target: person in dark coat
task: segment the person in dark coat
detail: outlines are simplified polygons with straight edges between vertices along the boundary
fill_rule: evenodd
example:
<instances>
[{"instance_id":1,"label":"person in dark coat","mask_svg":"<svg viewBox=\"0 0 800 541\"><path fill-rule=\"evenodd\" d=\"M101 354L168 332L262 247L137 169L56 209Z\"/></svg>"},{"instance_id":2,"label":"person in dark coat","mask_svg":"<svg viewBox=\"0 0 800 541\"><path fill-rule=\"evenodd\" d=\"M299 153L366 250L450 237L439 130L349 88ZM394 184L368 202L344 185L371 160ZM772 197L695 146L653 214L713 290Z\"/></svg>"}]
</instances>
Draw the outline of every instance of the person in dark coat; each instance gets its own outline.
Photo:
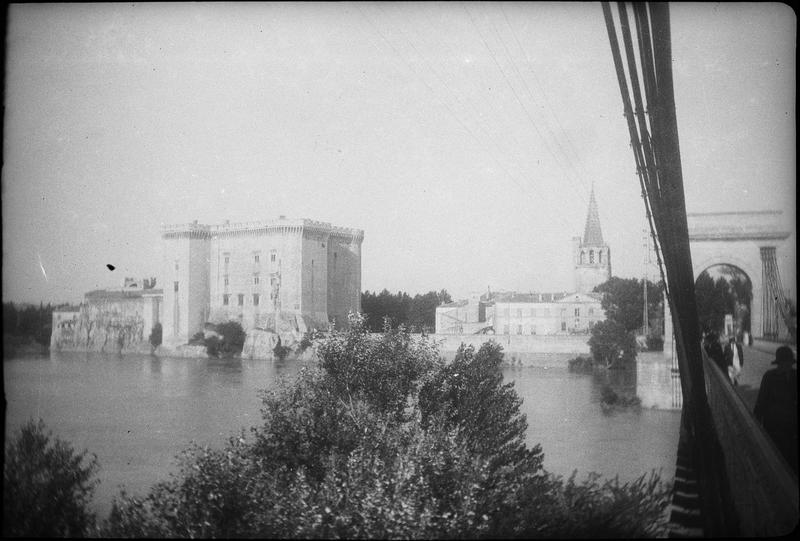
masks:
<instances>
[{"instance_id":1,"label":"person in dark coat","mask_svg":"<svg viewBox=\"0 0 800 541\"><path fill-rule=\"evenodd\" d=\"M724 352L720 343L718 334L711 330L706 336L706 340L705 349L708 356L719 367L723 374L727 375L728 373Z\"/></svg>"},{"instance_id":2,"label":"person in dark coat","mask_svg":"<svg viewBox=\"0 0 800 541\"><path fill-rule=\"evenodd\" d=\"M798 396L797 375L793 366L795 362L793 351L788 346L781 346L776 351L776 358L773 362L777 367L769 370L763 375L754 411L754 416L762 425L796 474L798 470L798 423L797 400Z\"/></svg>"},{"instance_id":3,"label":"person in dark coat","mask_svg":"<svg viewBox=\"0 0 800 541\"><path fill-rule=\"evenodd\" d=\"M731 337L728 344L726 344L724 351L724 358L730 380L734 386L738 385L738 377L742 370L744 362L742 344L735 339L737 338Z\"/></svg>"}]
</instances>

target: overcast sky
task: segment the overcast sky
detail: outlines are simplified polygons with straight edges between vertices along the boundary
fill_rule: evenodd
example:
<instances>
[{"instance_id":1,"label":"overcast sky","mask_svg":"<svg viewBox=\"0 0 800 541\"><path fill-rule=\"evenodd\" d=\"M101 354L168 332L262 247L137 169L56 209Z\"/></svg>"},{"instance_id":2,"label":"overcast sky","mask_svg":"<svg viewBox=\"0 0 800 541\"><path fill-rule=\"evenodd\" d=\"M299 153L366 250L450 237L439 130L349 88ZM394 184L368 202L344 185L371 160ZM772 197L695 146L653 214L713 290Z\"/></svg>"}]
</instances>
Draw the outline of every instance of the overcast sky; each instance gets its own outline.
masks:
<instances>
[{"instance_id":1,"label":"overcast sky","mask_svg":"<svg viewBox=\"0 0 800 541\"><path fill-rule=\"evenodd\" d=\"M593 183L604 237L611 247L614 275L642 276L644 213L600 3L449 3L43 4L13 5L8 14L2 192L4 301L78 301L87 290L121 285L123 277L160 274L160 223L270 220L281 214L363 229L362 289L416 292L445 288L456 296L484 290L557 291L572 288L571 237L583 233L589 193ZM795 14L786 4L671 4L674 74L680 144L689 212L781 209L795 231Z\"/></svg>"}]
</instances>

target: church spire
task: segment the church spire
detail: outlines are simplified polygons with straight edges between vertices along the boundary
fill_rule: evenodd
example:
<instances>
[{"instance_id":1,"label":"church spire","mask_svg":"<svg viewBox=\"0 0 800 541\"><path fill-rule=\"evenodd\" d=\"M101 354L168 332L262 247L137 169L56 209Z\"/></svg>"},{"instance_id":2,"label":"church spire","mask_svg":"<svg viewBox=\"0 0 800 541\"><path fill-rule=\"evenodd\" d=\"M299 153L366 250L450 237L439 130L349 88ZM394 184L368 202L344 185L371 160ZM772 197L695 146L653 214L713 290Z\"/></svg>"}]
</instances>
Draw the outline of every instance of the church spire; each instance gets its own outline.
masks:
<instances>
[{"instance_id":1,"label":"church spire","mask_svg":"<svg viewBox=\"0 0 800 541\"><path fill-rule=\"evenodd\" d=\"M594 193L594 185L592 185L588 211L583 240L583 245L592 245L596 246L603 245L603 240L599 217L599 215Z\"/></svg>"}]
</instances>

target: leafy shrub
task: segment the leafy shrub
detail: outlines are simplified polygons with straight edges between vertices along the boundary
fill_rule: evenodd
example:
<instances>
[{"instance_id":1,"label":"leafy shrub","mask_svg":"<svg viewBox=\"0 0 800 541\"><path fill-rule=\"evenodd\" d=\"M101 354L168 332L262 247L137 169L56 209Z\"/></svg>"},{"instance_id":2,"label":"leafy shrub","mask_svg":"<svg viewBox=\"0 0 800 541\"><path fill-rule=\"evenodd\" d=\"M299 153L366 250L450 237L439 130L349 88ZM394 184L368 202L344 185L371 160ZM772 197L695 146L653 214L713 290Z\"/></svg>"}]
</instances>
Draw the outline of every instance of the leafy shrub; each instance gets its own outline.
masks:
<instances>
[{"instance_id":1,"label":"leafy shrub","mask_svg":"<svg viewBox=\"0 0 800 541\"><path fill-rule=\"evenodd\" d=\"M76 453L68 443L52 436L41 419L36 423L32 420L23 426L6 445L5 453L3 498L4 502L3 525L3 537L78 537L90 534L95 524L95 517L88 509L97 481L94 477L99 467L96 457L85 452Z\"/></svg>"},{"instance_id":2,"label":"leafy shrub","mask_svg":"<svg viewBox=\"0 0 800 541\"><path fill-rule=\"evenodd\" d=\"M161 323L159 322L154 325L151 331L149 338L150 343L153 347L157 347L162 344L162 336L163 332Z\"/></svg>"},{"instance_id":3,"label":"leafy shrub","mask_svg":"<svg viewBox=\"0 0 800 541\"><path fill-rule=\"evenodd\" d=\"M594 364L592 358L579 356L569 360L568 363L568 371L576 373L585 373L592 374L594 369Z\"/></svg>"},{"instance_id":4,"label":"leafy shrub","mask_svg":"<svg viewBox=\"0 0 800 541\"><path fill-rule=\"evenodd\" d=\"M291 348L287 346L283 346L279 338L273 350L274 355L276 359L280 360L284 360L291 352Z\"/></svg>"},{"instance_id":5,"label":"leafy shrub","mask_svg":"<svg viewBox=\"0 0 800 541\"><path fill-rule=\"evenodd\" d=\"M195 341L206 346L207 354L211 357L232 357L241 354L246 337L246 335L240 323L233 321L228 321L215 326L215 333L206 338L203 330L197 333L190 342L191 345Z\"/></svg>"},{"instance_id":6,"label":"leafy shrub","mask_svg":"<svg viewBox=\"0 0 800 541\"><path fill-rule=\"evenodd\" d=\"M640 398L636 396L628 396L619 394L608 385L604 385L601 390L601 403L604 407L604 411L609 411L609 408L621 408L638 407L642 404Z\"/></svg>"}]
</instances>

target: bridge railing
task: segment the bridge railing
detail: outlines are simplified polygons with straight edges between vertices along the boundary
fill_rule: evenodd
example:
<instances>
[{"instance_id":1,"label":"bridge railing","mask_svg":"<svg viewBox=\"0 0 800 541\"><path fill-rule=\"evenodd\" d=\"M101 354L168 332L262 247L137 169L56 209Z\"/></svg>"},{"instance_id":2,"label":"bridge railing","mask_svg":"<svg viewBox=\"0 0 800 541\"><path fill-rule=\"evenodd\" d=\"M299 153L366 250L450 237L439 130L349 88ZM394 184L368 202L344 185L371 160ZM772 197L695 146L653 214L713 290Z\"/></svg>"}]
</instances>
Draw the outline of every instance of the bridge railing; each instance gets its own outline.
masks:
<instances>
[{"instance_id":1,"label":"bridge railing","mask_svg":"<svg viewBox=\"0 0 800 541\"><path fill-rule=\"evenodd\" d=\"M725 467L739 524L740 536L759 537L786 535L798 525L798 478L731 384L726 374L703 353L705 380L709 406L714 425L724 456Z\"/></svg>"}]
</instances>

